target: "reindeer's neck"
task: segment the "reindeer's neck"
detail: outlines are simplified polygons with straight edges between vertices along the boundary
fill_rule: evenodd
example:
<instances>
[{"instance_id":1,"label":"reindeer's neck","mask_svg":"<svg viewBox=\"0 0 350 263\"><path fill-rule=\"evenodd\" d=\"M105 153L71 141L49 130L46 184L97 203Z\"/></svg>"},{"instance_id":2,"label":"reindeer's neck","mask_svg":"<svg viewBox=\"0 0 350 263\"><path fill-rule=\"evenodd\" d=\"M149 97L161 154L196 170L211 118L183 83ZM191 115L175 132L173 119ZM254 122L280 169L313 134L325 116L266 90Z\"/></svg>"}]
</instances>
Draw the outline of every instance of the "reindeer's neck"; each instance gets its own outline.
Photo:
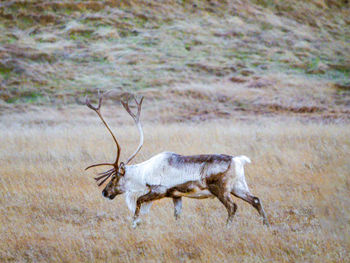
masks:
<instances>
[{"instance_id":1,"label":"reindeer's neck","mask_svg":"<svg viewBox=\"0 0 350 263\"><path fill-rule=\"evenodd\" d=\"M125 172L124 176L125 182L125 188L129 191L143 191L146 187L144 180L145 174L144 169L138 165L128 165L126 166L125 167Z\"/></svg>"},{"instance_id":2,"label":"reindeer's neck","mask_svg":"<svg viewBox=\"0 0 350 263\"><path fill-rule=\"evenodd\" d=\"M137 198L147 193L148 189L144 181L144 174L142 169L143 168L138 165L129 165L125 166L125 173L124 175L125 183L124 187L126 191L125 192L125 200L128 207L131 212L134 213L136 205L136 202Z\"/></svg>"}]
</instances>

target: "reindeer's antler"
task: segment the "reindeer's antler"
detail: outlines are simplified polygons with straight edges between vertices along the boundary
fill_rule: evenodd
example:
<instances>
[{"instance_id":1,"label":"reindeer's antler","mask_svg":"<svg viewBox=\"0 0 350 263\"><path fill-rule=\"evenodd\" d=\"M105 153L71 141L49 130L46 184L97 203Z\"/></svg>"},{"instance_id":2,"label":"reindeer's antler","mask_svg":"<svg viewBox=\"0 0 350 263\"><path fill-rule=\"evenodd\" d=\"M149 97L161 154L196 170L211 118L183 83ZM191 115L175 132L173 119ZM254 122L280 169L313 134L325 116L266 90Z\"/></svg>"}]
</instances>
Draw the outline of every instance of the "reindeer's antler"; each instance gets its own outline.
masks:
<instances>
[{"instance_id":1,"label":"reindeer's antler","mask_svg":"<svg viewBox=\"0 0 350 263\"><path fill-rule=\"evenodd\" d=\"M109 170L99 174L99 176L94 179L97 181L103 180L97 185L102 185L109 177L118 173L120 167L124 167L124 163L118 163L120 156L121 148L118 142L113 133L105 121L101 114L100 109L102 104L103 98L109 91L108 91L100 95L100 92L98 92L98 96L99 100L97 107L92 106L89 99L86 96L86 105L91 109L95 111L101 120L108 130L112 137L116 145L117 149L117 154L116 159L114 163L103 163L95 164L88 166L85 170L95 167L104 165L108 166L113 166L113 168ZM142 127L140 122L140 118L141 108L144 97L141 98L139 102L131 93L125 93L120 96L125 98L125 100L121 99L121 102L126 111L127 111L134 120L137 126L140 133L140 142L138 147L134 153L128 158L125 164L128 164L136 155L140 150L143 144L143 137L144 139ZM130 110L129 105L129 99L133 98L137 106L137 111L136 115Z\"/></svg>"},{"instance_id":2,"label":"reindeer's antler","mask_svg":"<svg viewBox=\"0 0 350 263\"><path fill-rule=\"evenodd\" d=\"M139 102L137 100L134 96L130 94L126 94L127 96L125 97L127 97L125 101L121 100L121 102L125 109L134 120L136 124L140 134L140 141L138 146L135 152L127 159L126 164L128 164L137 154L140 150L143 144L144 137L142 128L141 124L140 119L141 108L144 97L142 96ZM129 100L131 96L134 100L137 106L137 111L136 115L130 110L129 105Z\"/></svg>"},{"instance_id":3,"label":"reindeer's antler","mask_svg":"<svg viewBox=\"0 0 350 263\"><path fill-rule=\"evenodd\" d=\"M117 149L117 154L116 159L114 163L103 163L95 164L88 166L85 170L89 169L93 167L105 165L113 166L115 167L103 173L101 173L101 176L95 178L96 181L98 181L105 177L106 177L102 182L98 184L99 186L103 184L111 175L115 174L118 170L118 163L120 156L121 148L118 142L113 133L106 122L105 121L101 114L100 109L102 105L103 97L104 94L100 95L99 91L98 94L99 102L97 107L92 106L89 99L86 96L86 105L91 109L95 111L101 120L108 130L112 137L116 145Z\"/></svg>"}]
</instances>

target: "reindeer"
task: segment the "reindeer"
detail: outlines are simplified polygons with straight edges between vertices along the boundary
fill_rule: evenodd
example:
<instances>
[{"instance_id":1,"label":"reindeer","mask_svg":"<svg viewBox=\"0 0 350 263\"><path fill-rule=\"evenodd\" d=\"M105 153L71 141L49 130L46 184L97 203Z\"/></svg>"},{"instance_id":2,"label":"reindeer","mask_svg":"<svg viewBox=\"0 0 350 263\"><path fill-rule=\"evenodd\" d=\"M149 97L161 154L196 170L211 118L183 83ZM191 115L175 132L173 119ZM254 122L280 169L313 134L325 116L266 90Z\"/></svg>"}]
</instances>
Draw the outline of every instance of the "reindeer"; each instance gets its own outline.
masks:
<instances>
[{"instance_id":1,"label":"reindeer","mask_svg":"<svg viewBox=\"0 0 350 263\"><path fill-rule=\"evenodd\" d=\"M103 118L100 111L104 94L99 97L98 107L92 106L88 98L86 98L86 105L91 109L95 111L111 135L116 145L117 151L116 159L114 163L101 163L88 166L85 170L99 166L112 166L111 169L99 174L95 179L100 187L110 176L111 179L102 192L103 196L112 200L118 195L125 194L127 204L130 210L134 213L132 227L135 228L140 222L140 213L147 213L153 201L165 198L172 198L174 205L174 213L175 219L179 218L182 208L182 197L201 199L208 198L217 198L226 207L228 214L227 221L227 225L230 224L237 209L237 205L233 201L232 195L241 199L252 205L258 212L263 219L263 224L269 225L263 206L259 198L251 194L245 179L244 172L244 165L251 162L249 158L245 156L239 156L235 157L228 155L220 154L184 156L171 152L162 152L141 163L133 165L129 164L141 149L144 140L143 131L140 120L140 116L143 97L138 101L133 95L127 93L122 96L121 103L125 109L133 119L140 133L140 139L138 147L132 155L128 158L126 162L119 162L121 148L112 131ZM137 108L137 113L135 114L130 110L129 105L130 98L135 101Z\"/></svg>"}]
</instances>

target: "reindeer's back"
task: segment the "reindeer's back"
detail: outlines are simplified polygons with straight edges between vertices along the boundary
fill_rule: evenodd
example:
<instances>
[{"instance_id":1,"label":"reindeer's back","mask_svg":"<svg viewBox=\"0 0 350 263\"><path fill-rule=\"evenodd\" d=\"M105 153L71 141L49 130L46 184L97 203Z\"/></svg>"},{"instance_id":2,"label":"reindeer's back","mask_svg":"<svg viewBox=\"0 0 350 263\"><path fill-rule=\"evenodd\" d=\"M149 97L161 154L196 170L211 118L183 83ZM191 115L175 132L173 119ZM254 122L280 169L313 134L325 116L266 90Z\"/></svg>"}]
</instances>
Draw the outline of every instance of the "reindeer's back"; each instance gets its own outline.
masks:
<instances>
[{"instance_id":1,"label":"reindeer's back","mask_svg":"<svg viewBox=\"0 0 350 263\"><path fill-rule=\"evenodd\" d=\"M190 181L202 180L203 178L214 174L224 173L230 167L232 160L232 156L220 154L184 156L171 152L163 152L153 157L146 162L144 164L147 171L144 178L149 185L162 185L170 187Z\"/></svg>"}]
</instances>

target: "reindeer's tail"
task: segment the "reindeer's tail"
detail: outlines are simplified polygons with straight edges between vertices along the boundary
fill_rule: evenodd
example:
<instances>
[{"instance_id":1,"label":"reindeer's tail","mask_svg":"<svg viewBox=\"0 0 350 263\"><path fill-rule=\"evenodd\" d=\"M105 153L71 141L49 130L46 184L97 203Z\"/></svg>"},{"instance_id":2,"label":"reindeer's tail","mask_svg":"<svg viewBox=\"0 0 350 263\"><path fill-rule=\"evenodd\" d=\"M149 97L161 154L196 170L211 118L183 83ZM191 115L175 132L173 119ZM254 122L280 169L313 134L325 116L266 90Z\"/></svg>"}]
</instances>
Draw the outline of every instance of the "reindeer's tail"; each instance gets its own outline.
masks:
<instances>
[{"instance_id":1,"label":"reindeer's tail","mask_svg":"<svg viewBox=\"0 0 350 263\"><path fill-rule=\"evenodd\" d=\"M238 156L234 158L239 161L242 165L245 165L247 163L251 163L251 161L247 156L241 155L242 156Z\"/></svg>"},{"instance_id":2,"label":"reindeer's tail","mask_svg":"<svg viewBox=\"0 0 350 263\"><path fill-rule=\"evenodd\" d=\"M244 165L247 163L251 163L251 160L247 157L243 155L242 156L238 156L233 158L235 164L235 168L236 176L239 178L241 178L243 184L249 193L249 191L248 187L245 181L244 170Z\"/></svg>"}]
</instances>

